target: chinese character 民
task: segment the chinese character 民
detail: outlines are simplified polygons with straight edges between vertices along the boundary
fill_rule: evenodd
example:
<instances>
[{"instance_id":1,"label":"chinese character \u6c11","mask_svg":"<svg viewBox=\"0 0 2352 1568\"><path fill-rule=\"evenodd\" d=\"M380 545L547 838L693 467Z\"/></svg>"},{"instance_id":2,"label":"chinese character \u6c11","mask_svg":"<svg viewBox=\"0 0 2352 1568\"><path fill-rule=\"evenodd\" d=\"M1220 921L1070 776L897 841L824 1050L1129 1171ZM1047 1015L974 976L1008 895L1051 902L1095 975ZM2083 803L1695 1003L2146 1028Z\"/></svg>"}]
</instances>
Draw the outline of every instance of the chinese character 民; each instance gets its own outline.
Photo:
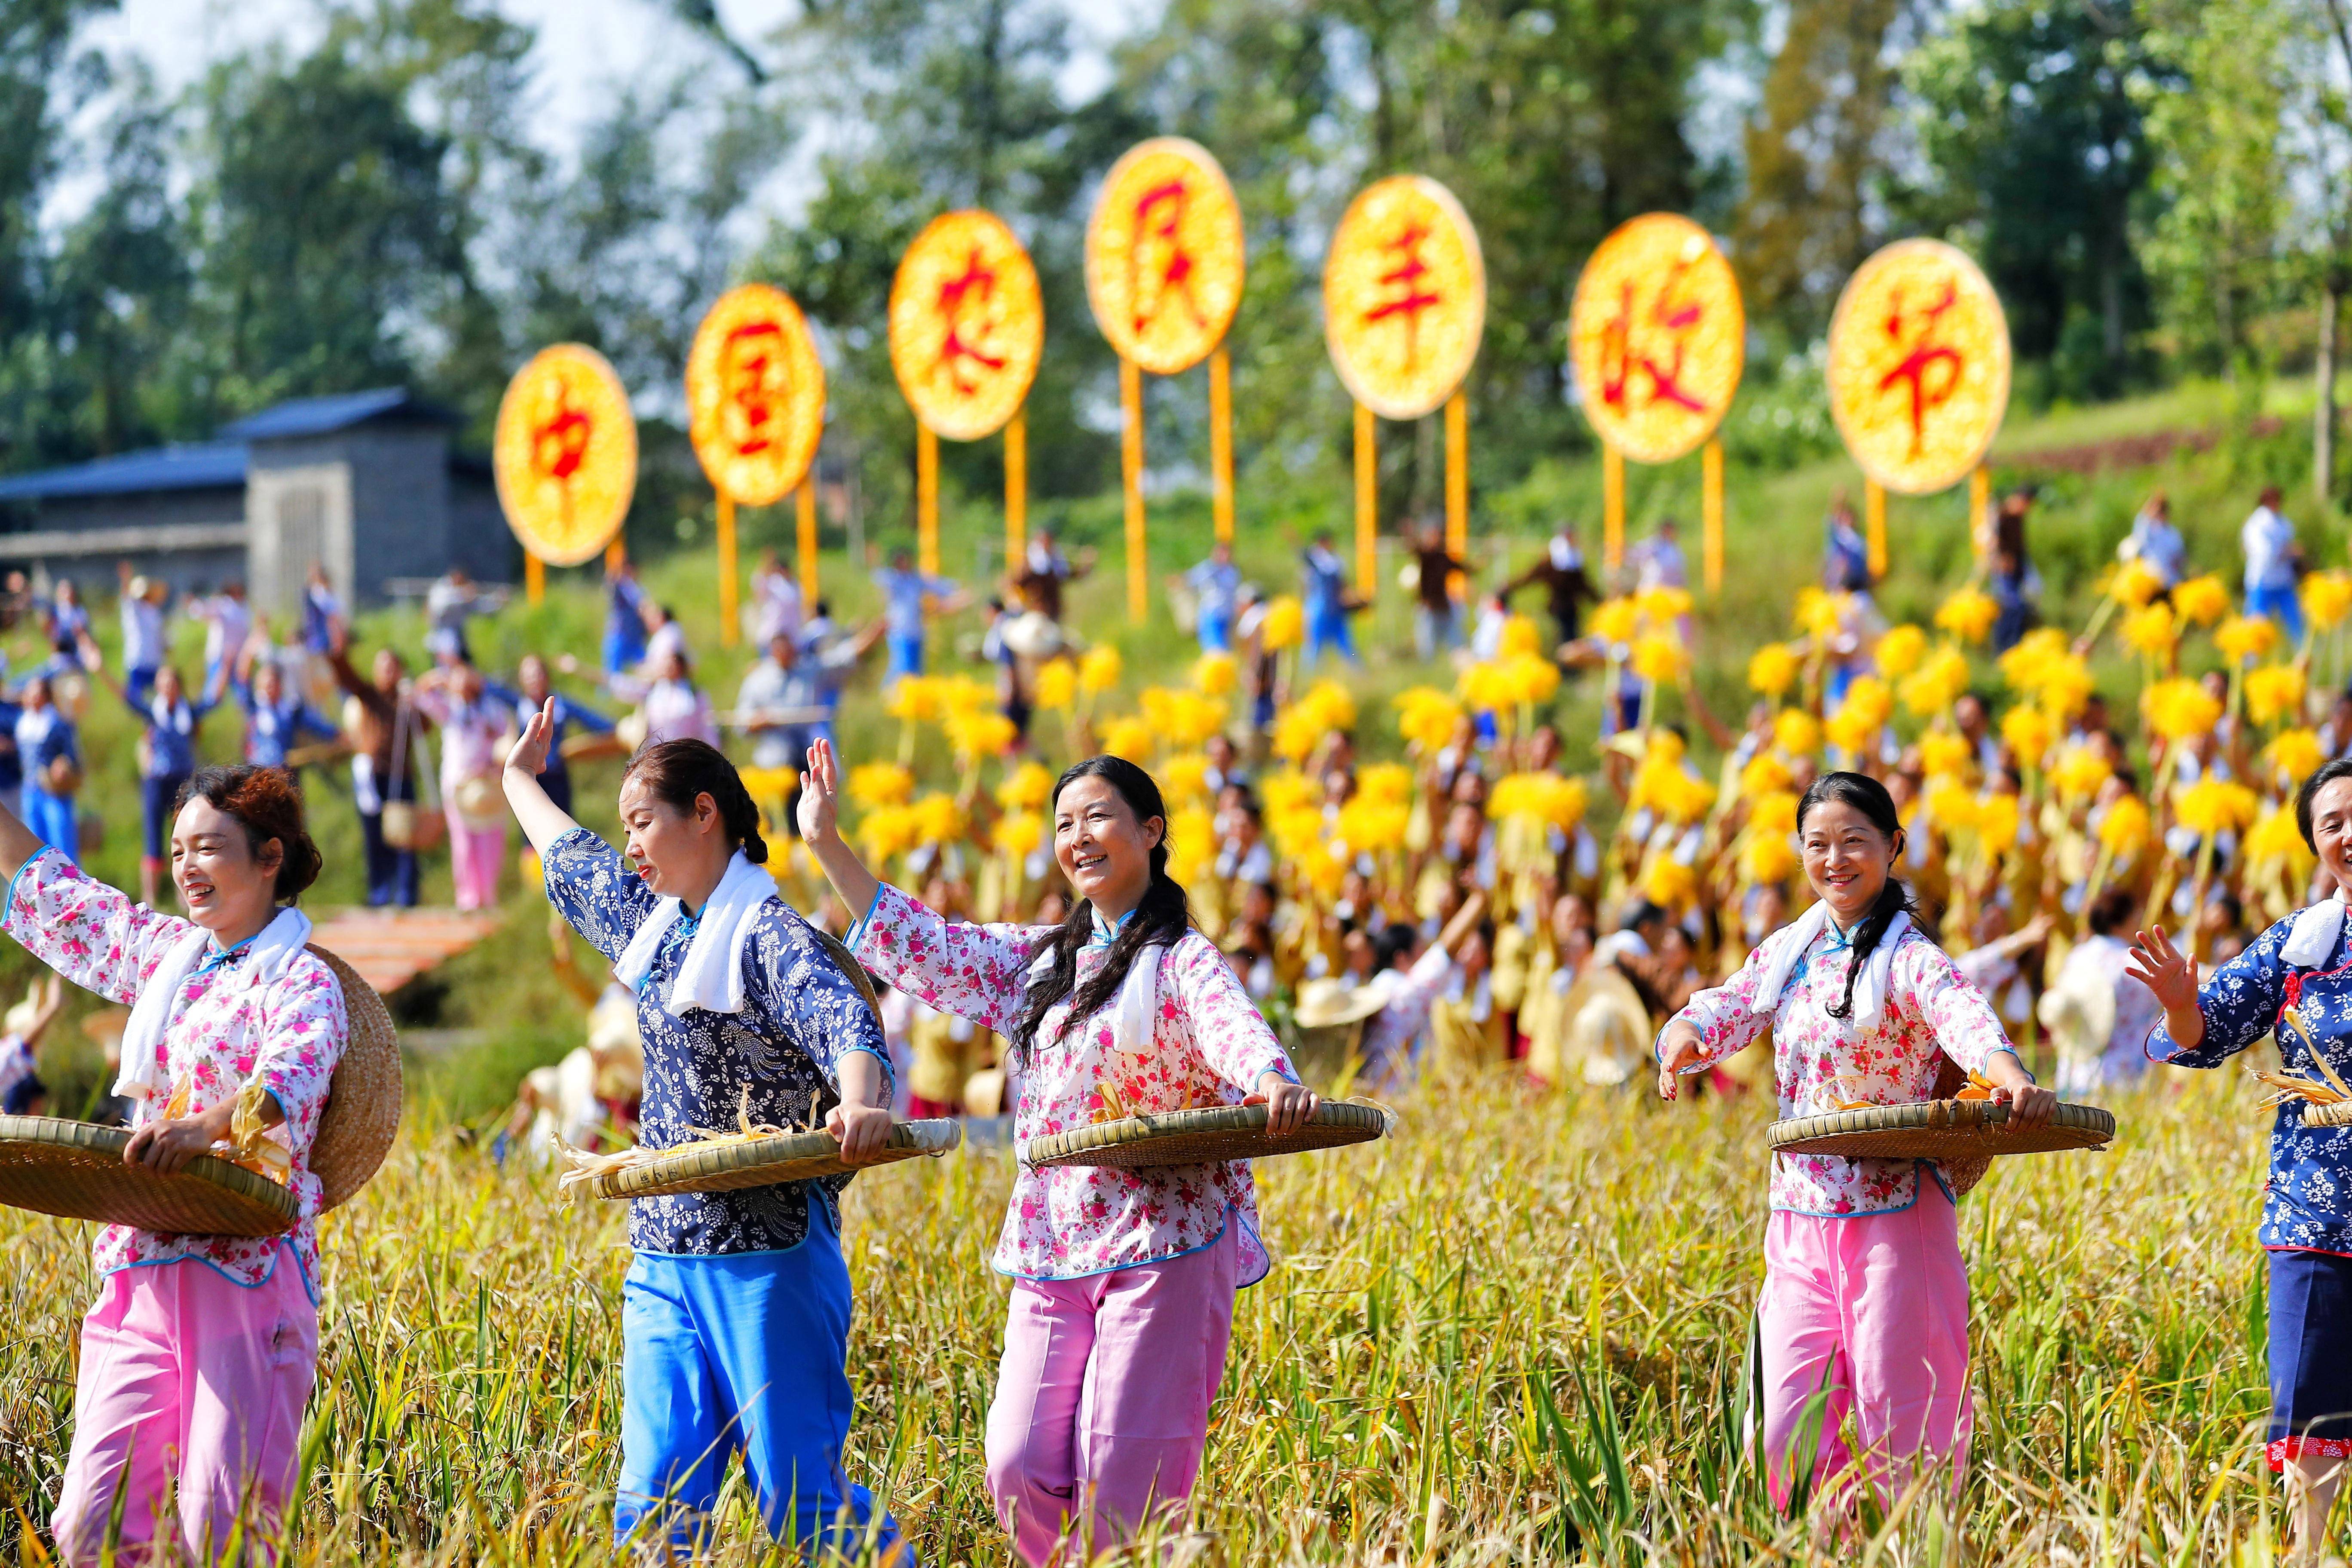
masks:
<instances>
[{"instance_id":1,"label":"chinese character \u6c11","mask_svg":"<svg viewBox=\"0 0 2352 1568\"><path fill-rule=\"evenodd\" d=\"M1429 220L1417 216L1408 219L1394 237L1384 242L1381 248L1391 257L1378 280L1382 289L1396 291L1366 312L1364 320L1369 324L1401 316L1405 332L1405 358L1408 370L1418 368L1418 323L1423 312L1444 303L1443 298L1426 280L1432 269L1421 251L1434 231Z\"/></svg>"},{"instance_id":2,"label":"chinese character \u6c11","mask_svg":"<svg viewBox=\"0 0 2352 1568\"><path fill-rule=\"evenodd\" d=\"M1670 269L1645 310L1635 309L1636 283L1630 279L1622 284L1616 312L1603 330L1601 343L1602 378L1601 395L1604 404L1621 414L1630 414L1636 393L1632 381L1637 368L1647 384L1647 393L1638 395L1643 406L1667 403L1703 415L1707 405L1680 384L1689 339L1705 317L1705 305L1697 300L1678 300L1677 296L1693 267L1691 262L1678 260ZM1671 344L1670 359L1659 345Z\"/></svg>"},{"instance_id":3,"label":"chinese character \u6c11","mask_svg":"<svg viewBox=\"0 0 2352 1568\"><path fill-rule=\"evenodd\" d=\"M984 265L980 250L974 247L961 274L940 284L937 306L946 327L935 368L944 373L959 393L968 395L979 390L983 379L980 372L1002 370L1007 362L1003 354L990 355L982 345L995 324L991 308L995 302L996 271ZM969 320L976 324L968 337L964 328Z\"/></svg>"},{"instance_id":4,"label":"chinese character \u6c11","mask_svg":"<svg viewBox=\"0 0 2352 1568\"><path fill-rule=\"evenodd\" d=\"M1150 189L1136 200L1132 211L1132 239L1128 254L1128 288L1134 331L1141 337L1171 296L1179 296L1196 328L1208 324L1192 290L1193 260L1181 241L1181 227L1191 193L1181 176ZM1146 268L1146 250L1155 253L1157 265Z\"/></svg>"},{"instance_id":5,"label":"chinese character \u6c11","mask_svg":"<svg viewBox=\"0 0 2352 1568\"><path fill-rule=\"evenodd\" d=\"M1881 394L1906 384L1912 432L1910 455L1916 458L1921 451L1926 415L1955 395L1961 379L1965 358L1957 348L1934 341L1945 313L1957 304L1957 281L1948 278L1936 302L1924 310L1906 313L1902 289L1893 290L1884 331L1893 347L1908 351L1877 383ZM1939 365L1943 373L1940 377L1931 374Z\"/></svg>"},{"instance_id":6,"label":"chinese character \u6c11","mask_svg":"<svg viewBox=\"0 0 2352 1568\"><path fill-rule=\"evenodd\" d=\"M782 328L775 321L759 321L735 327L724 338L719 357L719 385L723 430L739 457L751 457L773 446L773 425L790 391Z\"/></svg>"}]
</instances>

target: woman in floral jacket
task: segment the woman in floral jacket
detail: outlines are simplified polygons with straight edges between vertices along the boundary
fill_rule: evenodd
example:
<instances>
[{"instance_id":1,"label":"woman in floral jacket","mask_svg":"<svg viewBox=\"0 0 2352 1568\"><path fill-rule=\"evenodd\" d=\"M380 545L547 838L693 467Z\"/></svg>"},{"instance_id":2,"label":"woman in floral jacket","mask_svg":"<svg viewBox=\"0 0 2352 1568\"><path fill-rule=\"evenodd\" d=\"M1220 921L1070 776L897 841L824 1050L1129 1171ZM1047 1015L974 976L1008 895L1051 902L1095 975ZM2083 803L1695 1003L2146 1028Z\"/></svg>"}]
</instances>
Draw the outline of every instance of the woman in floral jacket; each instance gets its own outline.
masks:
<instances>
[{"instance_id":1,"label":"woman in floral jacket","mask_svg":"<svg viewBox=\"0 0 2352 1568\"><path fill-rule=\"evenodd\" d=\"M1969 1426L1968 1285L1958 1237L1956 1197L1943 1168L1929 1161L1774 1155L1759 1316L1764 1384L1763 1441L1769 1483L1784 1506L1797 1486L1838 1477L1853 1458L1887 1496L1900 1490L1924 1455L1964 1464ZM1667 1025L1658 1042L1660 1094L1676 1099L1679 1078L1706 1070L1772 1028L1781 1118L1819 1114L1859 1103L1893 1105L1932 1099L1943 1058L1990 1079L2020 1123L2047 1121L2056 1099L2032 1083L1986 1000L1911 918L1908 895L1892 872L1906 843L1892 798L1879 782L1854 773L1829 773L1806 790L1795 818L1803 864L1819 903L1764 942L1725 985L1697 994ZM1864 1450L1848 1456L1842 1436L1849 1413Z\"/></svg>"},{"instance_id":2,"label":"woman in floral jacket","mask_svg":"<svg viewBox=\"0 0 2352 1568\"><path fill-rule=\"evenodd\" d=\"M169 918L89 878L0 808L0 869L8 872L5 931L70 981L133 1009L115 1090L135 1104L126 1162L171 1173L202 1152L226 1152L280 1176L296 1199L299 1219L289 1234L268 1237L160 1234L116 1225L100 1229L93 1249L100 1291L82 1325L72 1448L51 1526L61 1554L70 1563L146 1560L166 1495L175 1488L183 1546L209 1565L241 1541L269 1540L294 1510L301 1418L313 1383L318 1343L317 1219L322 1193L308 1157L348 1030L344 996L331 970L306 948L311 923L291 904L320 869L290 778L278 771L240 765L200 770L182 790L169 848L173 879L190 916Z\"/></svg>"},{"instance_id":3,"label":"woman in floral jacket","mask_svg":"<svg viewBox=\"0 0 2352 1568\"><path fill-rule=\"evenodd\" d=\"M971 925L950 921L871 876L837 834L838 761L829 742L817 742L803 780L799 826L834 887L858 918L850 946L869 969L924 1004L1002 1034L1011 1042L1017 1140L1024 1142L1111 1116L1238 1103L1268 1103L1270 1133L1296 1130L1316 1105L1222 953L1189 924L1184 890L1167 876L1166 808L1148 773L1117 757L1097 757L1066 771L1053 794L1055 858L1079 899L1061 926ZM1204 1447L1209 1409L1223 1369L1236 1291L1267 1272L1248 1164L1232 1162L1129 1171L1086 1166L1020 1170L993 1262L1014 1280L999 1382L986 1431L987 1481L1024 1561L1044 1565L1070 1545L1081 1561L1123 1542L1190 1498Z\"/></svg>"}]
</instances>

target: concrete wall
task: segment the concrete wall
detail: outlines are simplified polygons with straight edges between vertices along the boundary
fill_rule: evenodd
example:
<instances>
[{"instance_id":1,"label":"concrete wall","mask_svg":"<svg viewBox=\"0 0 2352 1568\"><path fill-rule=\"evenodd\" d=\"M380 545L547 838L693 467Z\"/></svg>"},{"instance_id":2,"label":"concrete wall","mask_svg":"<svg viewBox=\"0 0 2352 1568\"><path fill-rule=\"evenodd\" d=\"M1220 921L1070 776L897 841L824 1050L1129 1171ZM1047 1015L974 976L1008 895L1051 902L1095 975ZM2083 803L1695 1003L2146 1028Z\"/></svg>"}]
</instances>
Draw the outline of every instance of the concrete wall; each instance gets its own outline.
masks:
<instances>
[{"instance_id":1,"label":"concrete wall","mask_svg":"<svg viewBox=\"0 0 2352 1568\"><path fill-rule=\"evenodd\" d=\"M246 501L249 557L247 574L252 605L264 615L296 615L312 565L324 564L335 592L348 603L352 590L352 475L347 463L254 463L249 471Z\"/></svg>"}]
</instances>

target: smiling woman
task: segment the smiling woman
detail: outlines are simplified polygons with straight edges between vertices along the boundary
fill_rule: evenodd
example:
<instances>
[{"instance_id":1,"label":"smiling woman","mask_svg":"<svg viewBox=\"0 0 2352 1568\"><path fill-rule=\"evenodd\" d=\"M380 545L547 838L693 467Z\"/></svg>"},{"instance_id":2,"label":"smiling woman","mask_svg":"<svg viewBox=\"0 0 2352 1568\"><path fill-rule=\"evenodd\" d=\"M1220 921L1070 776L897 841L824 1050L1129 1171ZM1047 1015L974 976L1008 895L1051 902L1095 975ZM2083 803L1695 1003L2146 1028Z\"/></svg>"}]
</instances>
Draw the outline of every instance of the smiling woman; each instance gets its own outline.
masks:
<instances>
[{"instance_id":1,"label":"smiling woman","mask_svg":"<svg viewBox=\"0 0 2352 1568\"><path fill-rule=\"evenodd\" d=\"M1159 788L1145 771L1118 757L1096 757L1064 773L1052 795L1055 860L1078 899L1059 926L970 925L947 920L869 873L837 832L840 763L829 741L810 748L799 809L801 831L835 889L858 918L850 947L866 966L928 1005L1005 1035L1012 1044L1017 1142L1087 1127L1112 1104L1143 1114L1238 1103L1266 1103L1270 1138L1297 1131L1317 1105L1223 954L1189 923L1184 890L1168 875L1167 815ZM1209 1409L1223 1371L1236 1292L1268 1272L1247 1161L1120 1170L1092 1166L1021 1167L993 1261L1014 1279L998 1386L986 1429L987 1483L1019 1557L1035 1566L1053 1561L1074 1538L1103 1552L1183 1508L1201 1467Z\"/></svg>"},{"instance_id":2,"label":"smiling woman","mask_svg":"<svg viewBox=\"0 0 2352 1568\"><path fill-rule=\"evenodd\" d=\"M9 877L3 930L75 984L133 1007L114 1091L134 1101L134 1131L123 1158L170 1173L220 1143L257 1156L265 1139L278 1143L299 1218L291 1235L259 1238L155 1234L116 1225L100 1230L93 1252L104 1283L83 1324L72 1453L60 1489L53 1531L67 1562L96 1562L110 1543L126 1558L143 1556L165 1498L176 1486L183 1540L223 1542L248 1496L267 1522L292 1507L301 1416L313 1380L318 1337L316 1220L323 1196L309 1156L349 1026L342 989L324 961L306 949L310 921L291 905L320 870L291 781L280 771L242 766L204 768L183 788L170 841L171 870L189 918L171 919L84 875L0 807L0 870Z\"/></svg>"},{"instance_id":3,"label":"smiling woman","mask_svg":"<svg viewBox=\"0 0 2352 1568\"><path fill-rule=\"evenodd\" d=\"M704 741L679 738L646 745L630 761L618 798L626 857L579 826L541 788L556 721L552 697L530 719L505 763L505 794L541 857L550 900L614 964L615 976L635 993L646 1058L640 1142L661 1150L748 1116L753 1122L794 1127L815 1108L851 1167L874 1163L889 1133L889 1068L878 1018L806 922L777 899L756 811L731 763ZM628 1225L635 1256L624 1284L623 1457L614 1518L616 1542L644 1531L692 1555L716 1506L729 1451L738 1448L771 1531L806 1545L823 1539L846 1557L894 1563L900 1549L895 1521L841 1471L854 1399L845 1372L852 1300L839 1235L843 1176L740 1190L634 1198Z\"/></svg>"}]
</instances>

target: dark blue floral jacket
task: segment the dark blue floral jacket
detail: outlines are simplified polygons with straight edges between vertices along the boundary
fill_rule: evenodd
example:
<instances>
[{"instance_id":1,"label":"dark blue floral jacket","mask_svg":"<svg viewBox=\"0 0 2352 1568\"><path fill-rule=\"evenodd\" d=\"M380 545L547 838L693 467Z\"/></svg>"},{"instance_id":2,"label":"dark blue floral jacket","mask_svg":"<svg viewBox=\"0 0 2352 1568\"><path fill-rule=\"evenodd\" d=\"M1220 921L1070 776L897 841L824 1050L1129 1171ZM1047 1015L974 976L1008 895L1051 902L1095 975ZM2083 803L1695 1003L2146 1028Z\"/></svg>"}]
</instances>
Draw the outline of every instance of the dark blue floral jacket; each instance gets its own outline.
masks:
<instances>
[{"instance_id":1,"label":"dark blue floral jacket","mask_svg":"<svg viewBox=\"0 0 2352 1568\"><path fill-rule=\"evenodd\" d=\"M790 1128L810 1126L839 1101L836 1065L845 1053L865 1050L881 1059L888 1081L888 1058L879 1021L804 921L779 899L772 899L746 951L745 1006L739 1016L690 1009L684 1018L672 1017L660 1002L683 961L695 922L680 917L666 933L638 999L637 1016L646 1051L639 1135L646 1147L665 1148L688 1141L696 1128L727 1132L738 1127L742 1090L749 1086L751 1121ZM639 1252L713 1256L790 1248L804 1238L810 1197L835 1207L847 1174L824 1180L729 1192L638 1198L631 1201L630 1241ZM619 854L584 827L560 839L545 857L545 886L555 909L608 959L615 963L657 900Z\"/></svg>"},{"instance_id":2,"label":"dark blue floral jacket","mask_svg":"<svg viewBox=\"0 0 2352 1568\"><path fill-rule=\"evenodd\" d=\"M2291 987L2299 994L2298 1012L2336 1074L2352 1081L2352 973L2342 973L2352 961L2352 921L2328 960L2315 969L2291 969L2279 955L2294 922L2291 916L2267 930L2242 953L2222 964L2200 989L2200 1007L2206 1022L2206 1036L2194 1049L2179 1052L2160 1022L2148 1041L2148 1054L2184 1068L2214 1068L2275 1030L2284 1064L2292 1071L2324 1079L2302 1035L2280 1020ZM2264 1248L2352 1254L2352 1128L2305 1127L2301 1100L2290 1100L2278 1107L2271 1138L2270 1165L2259 1235Z\"/></svg>"}]
</instances>

